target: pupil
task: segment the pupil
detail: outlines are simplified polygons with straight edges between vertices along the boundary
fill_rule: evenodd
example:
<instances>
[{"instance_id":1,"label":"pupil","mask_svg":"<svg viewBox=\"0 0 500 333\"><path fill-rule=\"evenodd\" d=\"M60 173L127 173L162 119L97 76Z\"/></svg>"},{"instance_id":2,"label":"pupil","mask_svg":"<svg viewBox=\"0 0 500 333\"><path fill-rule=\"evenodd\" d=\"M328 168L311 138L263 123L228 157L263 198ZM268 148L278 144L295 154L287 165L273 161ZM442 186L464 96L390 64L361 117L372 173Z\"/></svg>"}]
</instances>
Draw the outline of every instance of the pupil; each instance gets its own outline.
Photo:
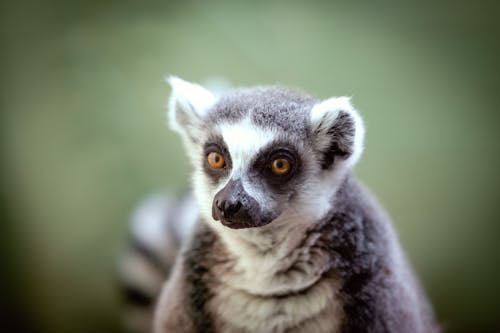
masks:
<instances>
[{"instance_id":1,"label":"pupil","mask_svg":"<svg viewBox=\"0 0 500 333\"><path fill-rule=\"evenodd\" d=\"M283 167L284 165L282 161L277 161L276 166L278 169L284 168Z\"/></svg>"},{"instance_id":2,"label":"pupil","mask_svg":"<svg viewBox=\"0 0 500 333\"><path fill-rule=\"evenodd\" d=\"M220 161L220 158L216 153L214 157L214 162L217 163Z\"/></svg>"}]
</instances>

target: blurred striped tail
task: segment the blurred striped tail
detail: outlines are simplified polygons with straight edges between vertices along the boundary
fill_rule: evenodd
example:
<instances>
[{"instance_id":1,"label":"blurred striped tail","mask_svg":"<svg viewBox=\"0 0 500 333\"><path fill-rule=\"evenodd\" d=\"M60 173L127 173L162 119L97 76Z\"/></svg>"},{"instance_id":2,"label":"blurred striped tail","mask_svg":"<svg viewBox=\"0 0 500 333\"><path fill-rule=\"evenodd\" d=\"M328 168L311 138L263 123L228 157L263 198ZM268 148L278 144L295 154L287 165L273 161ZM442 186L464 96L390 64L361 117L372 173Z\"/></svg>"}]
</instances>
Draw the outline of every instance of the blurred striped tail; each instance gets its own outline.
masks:
<instances>
[{"instance_id":1,"label":"blurred striped tail","mask_svg":"<svg viewBox=\"0 0 500 333\"><path fill-rule=\"evenodd\" d=\"M175 199L168 196L156 195L142 202L132 216L129 242L119 262L119 270L121 287L125 299L124 324L128 332L150 332L154 307L157 298L175 260L178 251L184 239L188 237L197 219L198 213L194 200L191 196L187 196L180 200Z\"/></svg>"}]
</instances>

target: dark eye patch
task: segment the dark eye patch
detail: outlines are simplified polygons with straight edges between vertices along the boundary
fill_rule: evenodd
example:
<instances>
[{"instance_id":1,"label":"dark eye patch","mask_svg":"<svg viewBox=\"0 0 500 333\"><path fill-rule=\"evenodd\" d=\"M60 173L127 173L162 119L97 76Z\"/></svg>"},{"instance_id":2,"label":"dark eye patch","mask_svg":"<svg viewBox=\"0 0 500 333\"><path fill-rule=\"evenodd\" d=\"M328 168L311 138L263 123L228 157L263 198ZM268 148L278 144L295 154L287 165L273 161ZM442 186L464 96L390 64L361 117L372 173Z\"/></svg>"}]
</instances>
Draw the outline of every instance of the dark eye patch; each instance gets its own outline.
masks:
<instances>
[{"instance_id":1,"label":"dark eye patch","mask_svg":"<svg viewBox=\"0 0 500 333\"><path fill-rule=\"evenodd\" d=\"M270 144L259 153L253 165L252 169L253 179L259 178L263 180L271 187L278 192L288 192L292 180L300 173L302 164L298 154L294 147L288 144L280 142L275 142ZM272 172L272 162L277 159L286 159L290 164L290 171L284 175L277 175Z\"/></svg>"},{"instance_id":2,"label":"dark eye patch","mask_svg":"<svg viewBox=\"0 0 500 333\"><path fill-rule=\"evenodd\" d=\"M205 143L202 158L203 169L204 171L212 181L212 185L219 183L221 179L227 176L232 168L232 161L227 146L221 137L212 137ZM215 152L219 153L224 157L225 163L224 167L218 169L214 169L209 165L207 160L208 156L211 152Z\"/></svg>"}]
</instances>

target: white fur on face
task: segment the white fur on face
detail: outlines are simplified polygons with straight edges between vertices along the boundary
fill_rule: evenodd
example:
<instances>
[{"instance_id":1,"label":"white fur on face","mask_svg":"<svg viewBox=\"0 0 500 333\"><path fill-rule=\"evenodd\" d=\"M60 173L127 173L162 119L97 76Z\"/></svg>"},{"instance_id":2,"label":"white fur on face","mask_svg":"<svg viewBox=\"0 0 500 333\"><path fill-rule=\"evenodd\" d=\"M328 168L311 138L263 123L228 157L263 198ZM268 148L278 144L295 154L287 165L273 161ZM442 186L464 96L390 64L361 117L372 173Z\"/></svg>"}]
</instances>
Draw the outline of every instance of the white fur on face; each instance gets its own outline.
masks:
<instances>
[{"instance_id":1,"label":"white fur on face","mask_svg":"<svg viewBox=\"0 0 500 333\"><path fill-rule=\"evenodd\" d=\"M272 130L255 126L250 119L247 117L235 124L223 124L219 125L219 130L230 152L233 165L233 174L237 174L247 169L249 163L261 149L273 140L276 136Z\"/></svg>"},{"instance_id":2,"label":"white fur on face","mask_svg":"<svg viewBox=\"0 0 500 333\"><path fill-rule=\"evenodd\" d=\"M219 126L220 132L228 148L232 162L232 168L230 178L236 179L241 178L245 191L256 200L261 205L265 205L266 198L258 191L254 187L246 178L246 174L250 166L252 161L256 156L260 150L271 142L276 138L276 133L269 129L265 129L254 125L249 118L245 118L236 124L223 124Z\"/></svg>"},{"instance_id":3,"label":"white fur on face","mask_svg":"<svg viewBox=\"0 0 500 333\"><path fill-rule=\"evenodd\" d=\"M229 175L224 179L214 189L202 168L199 164L194 172L193 181L195 195L201 206L201 211L206 221L226 229L228 229L212 219L212 205L213 199L217 192L221 190L231 178L236 179L240 178L246 192L256 200L260 205L264 207L268 205L267 196L258 189L247 179L246 174L251 163L260 150L271 142L276 138L276 133L269 129L265 129L254 125L248 117L236 123L226 123L220 124L217 128L228 148L232 163L232 169Z\"/></svg>"}]
</instances>

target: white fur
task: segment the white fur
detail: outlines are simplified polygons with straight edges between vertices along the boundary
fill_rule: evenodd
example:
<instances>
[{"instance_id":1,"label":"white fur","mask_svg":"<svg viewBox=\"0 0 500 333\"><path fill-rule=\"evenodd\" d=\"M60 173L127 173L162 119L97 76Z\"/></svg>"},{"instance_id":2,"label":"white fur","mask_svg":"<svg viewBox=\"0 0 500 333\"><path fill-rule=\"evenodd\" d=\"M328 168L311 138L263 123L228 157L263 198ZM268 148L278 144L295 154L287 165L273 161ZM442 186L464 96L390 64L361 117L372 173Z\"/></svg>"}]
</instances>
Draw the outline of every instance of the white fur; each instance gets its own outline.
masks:
<instances>
[{"instance_id":1,"label":"white fur","mask_svg":"<svg viewBox=\"0 0 500 333\"><path fill-rule=\"evenodd\" d=\"M167 79L172 89L172 93L171 98L176 101L182 104L186 104L188 103L192 106L194 111L199 115L197 116L203 117L206 112L214 103L216 99L213 93L208 90L200 85L186 81L174 76L172 76Z\"/></svg>"},{"instance_id":2,"label":"white fur","mask_svg":"<svg viewBox=\"0 0 500 333\"><path fill-rule=\"evenodd\" d=\"M276 137L276 133L270 130L266 130L253 124L250 118L246 117L241 121L235 124L223 124L219 125L219 130L227 145L233 164L232 171L233 175L239 176L248 169L249 161L255 156L257 152L269 143Z\"/></svg>"},{"instance_id":3,"label":"white fur","mask_svg":"<svg viewBox=\"0 0 500 333\"><path fill-rule=\"evenodd\" d=\"M341 111L346 112L353 118L355 125L355 132L353 152L344 162L344 163L347 168L351 168L359 159L362 153L365 133L365 130L362 119L357 111L352 105L349 97L333 97L317 104L312 108L310 117L313 128L316 126L331 126Z\"/></svg>"},{"instance_id":4,"label":"white fur","mask_svg":"<svg viewBox=\"0 0 500 333\"><path fill-rule=\"evenodd\" d=\"M282 298L259 296L250 294L243 290L222 285L214 292L215 296L210 302L210 307L216 310L221 321L225 323L222 327L222 332L259 332L263 333L272 332L305 332L330 333L338 331L343 316L341 304L337 300L340 287L339 281L333 278L325 278L306 292Z\"/></svg>"},{"instance_id":5,"label":"white fur","mask_svg":"<svg viewBox=\"0 0 500 333\"><path fill-rule=\"evenodd\" d=\"M203 139L205 133L203 125L203 118L212 106L216 103L217 97L208 90L197 84L191 83L175 77L169 77L167 80L171 86L172 91L169 99L168 108L168 117L170 128L180 134L191 162L195 163L197 157L198 158L202 148L200 145L194 143L192 139Z\"/></svg>"},{"instance_id":6,"label":"white fur","mask_svg":"<svg viewBox=\"0 0 500 333\"><path fill-rule=\"evenodd\" d=\"M247 193L259 202L260 204L265 205L265 196L261 193L255 190L251 183L246 176L250 163L260 150L271 142L277 137L274 131L255 126L249 118L245 118L236 124L220 124L219 130L228 147L232 162L232 170L229 178L242 180L243 186ZM226 185L221 184L220 189Z\"/></svg>"}]
</instances>

